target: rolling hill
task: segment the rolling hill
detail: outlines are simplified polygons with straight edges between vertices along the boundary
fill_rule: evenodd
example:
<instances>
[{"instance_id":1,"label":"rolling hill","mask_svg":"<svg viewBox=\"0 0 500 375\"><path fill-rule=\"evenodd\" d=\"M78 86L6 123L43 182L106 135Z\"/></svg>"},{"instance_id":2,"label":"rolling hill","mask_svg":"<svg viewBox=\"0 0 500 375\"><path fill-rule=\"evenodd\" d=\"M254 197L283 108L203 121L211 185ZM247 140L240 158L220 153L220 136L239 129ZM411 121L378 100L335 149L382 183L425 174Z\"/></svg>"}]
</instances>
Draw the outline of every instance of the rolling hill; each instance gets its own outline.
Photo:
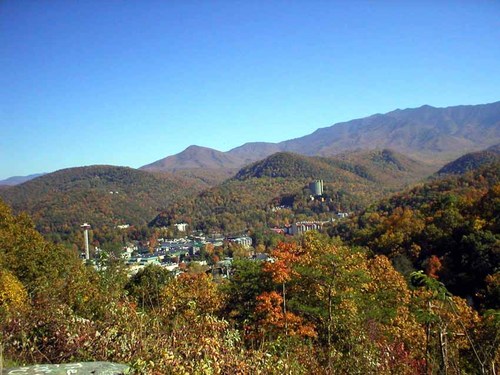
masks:
<instances>
[{"instance_id":1,"label":"rolling hill","mask_svg":"<svg viewBox=\"0 0 500 375\"><path fill-rule=\"evenodd\" d=\"M399 187L418 180L431 174L434 170L433 166L425 163L416 161L390 149L348 152L331 157L311 157L285 152L277 153L263 160L243 168L235 175L235 179L243 180L250 178L268 177L301 178L315 179L319 178L334 181L347 172L374 182L383 183L388 187Z\"/></svg>"},{"instance_id":2,"label":"rolling hill","mask_svg":"<svg viewBox=\"0 0 500 375\"><path fill-rule=\"evenodd\" d=\"M26 211L32 216L39 230L43 233L67 233L77 230L82 222L89 222L97 227L107 226L112 227L118 224L144 224L169 204L187 195L201 190L204 186L195 179L182 178L168 174L155 174L130 168L100 165L65 169L57 171L0 191L0 197L13 207L15 212Z\"/></svg>"}]
</instances>

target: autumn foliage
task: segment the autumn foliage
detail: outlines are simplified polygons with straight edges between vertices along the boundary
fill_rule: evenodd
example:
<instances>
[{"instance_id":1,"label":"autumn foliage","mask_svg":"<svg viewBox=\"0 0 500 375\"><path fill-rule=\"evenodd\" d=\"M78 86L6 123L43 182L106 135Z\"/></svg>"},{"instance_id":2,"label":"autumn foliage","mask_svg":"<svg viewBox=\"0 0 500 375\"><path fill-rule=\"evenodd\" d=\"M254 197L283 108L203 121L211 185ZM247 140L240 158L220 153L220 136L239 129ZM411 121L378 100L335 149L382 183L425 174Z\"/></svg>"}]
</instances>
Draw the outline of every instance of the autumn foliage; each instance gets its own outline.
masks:
<instances>
[{"instance_id":1,"label":"autumn foliage","mask_svg":"<svg viewBox=\"0 0 500 375\"><path fill-rule=\"evenodd\" d=\"M452 295L440 281L446 266L440 259L430 261L426 272L415 273L408 279L395 269L388 255L376 255L363 248L349 246L324 234L309 232L293 241L278 243L271 251L269 261L235 260L229 278L216 280L202 270L186 267L185 272L176 277L161 267L148 267L135 277L129 277L121 264L110 261L100 270L86 265L68 250L47 242L34 230L28 216L12 216L7 206L1 204L0 209L0 334L4 357L11 363L57 363L77 361L111 361L129 364L136 373L155 374L427 374L453 373L457 368L466 373L491 373L500 356L498 348L499 334L498 311L494 310L480 314L463 299ZM406 249L412 236L395 235L384 238L397 253ZM489 297L498 293L498 278L492 274L486 279ZM415 214L405 210L395 213L404 222ZM393 233L410 230L409 223L402 223ZM483 228L492 225L475 223Z\"/></svg>"}]
</instances>

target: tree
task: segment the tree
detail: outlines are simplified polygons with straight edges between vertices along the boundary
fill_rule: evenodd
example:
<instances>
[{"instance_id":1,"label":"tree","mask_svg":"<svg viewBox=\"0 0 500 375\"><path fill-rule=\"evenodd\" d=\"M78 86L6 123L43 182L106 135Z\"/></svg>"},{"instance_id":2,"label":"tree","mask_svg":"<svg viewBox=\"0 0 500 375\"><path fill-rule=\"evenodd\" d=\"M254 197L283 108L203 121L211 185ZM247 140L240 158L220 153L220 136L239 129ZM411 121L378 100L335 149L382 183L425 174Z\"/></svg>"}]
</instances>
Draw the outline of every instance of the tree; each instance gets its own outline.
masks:
<instances>
[{"instance_id":1,"label":"tree","mask_svg":"<svg viewBox=\"0 0 500 375\"><path fill-rule=\"evenodd\" d=\"M411 278L413 284L420 288L415 291L413 302L415 306L417 316L426 327L426 371L438 371L445 374L449 373L452 368L457 369L466 368L467 363L462 360L464 353L469 353L481 374L487 374L487 359L479 352L477 344L473 341L473 329L479 324L479 315L462 299L451 295L442 283L433 278L426 275L421 271L412 273Z\"/></svg>"},{"instance_id":2,"label":"tree","mask_svg":"<svg viewBox=\"0 0 500 375\"><path fill-rule=\"evenodd\" d=\"M23 214L16 217L12 215L10 209L0 201L0 266L8 271L22 283L29 295L44 291L56 293L64 286L64 280L73 264L81 264L76 255L63 247L48 243L34 228L32 221L27 215Z\"/></svg>"},{"instance_id":3,"label":"tree","mask_svg":"<svg viewBox=\"0 0 500 375\"><path fill-rule=\"evenodd\" d=\"M24 287L20 281L11 273L7 270L0 268L0 317L2 312L6 312L18 310L21 310L27 307L28 301L28 296L26 291Z\"/></svg>"},{"instance_id":4,"label":"tree","mask_svg":"<svg viewBox=\"0 0 500 375\"><path fill-rule=\"evenodd\" d=\"M138 305L143 309L152 309L160 307L161 296L164 288L172 278L171 272L157 265L148 265L140 270L130 278L125 287L131 297L135 299Z\"/></svg>"},{"instance_id":5,"label":"tree","mask_svg":"<svg viewBox=\"0 0 500 375\"><path fill-rule=\"evenodd\" d=\"M246 329L256 321L255 310L257 302L256 298L260 293L272 291L272 282L269 274L264 272L262 262L245 259L233 260L232 267L232 274L229 282L222 285L222 287L227 296L227 300L225 308L226 315L235 322L237 327Z\"/></svg>"}]
</instances>

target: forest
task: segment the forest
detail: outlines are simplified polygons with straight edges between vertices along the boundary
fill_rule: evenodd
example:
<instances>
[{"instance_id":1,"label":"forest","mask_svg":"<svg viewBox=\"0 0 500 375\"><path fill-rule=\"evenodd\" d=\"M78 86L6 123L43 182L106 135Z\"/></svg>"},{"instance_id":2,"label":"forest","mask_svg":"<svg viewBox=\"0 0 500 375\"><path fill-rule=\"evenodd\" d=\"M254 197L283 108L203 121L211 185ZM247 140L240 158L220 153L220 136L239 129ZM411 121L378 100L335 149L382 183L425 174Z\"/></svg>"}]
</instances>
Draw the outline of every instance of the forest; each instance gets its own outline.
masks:
<instances>
[{"instance_id":1,"label":"forest","mask_svg":"<svg viewBox=\"0 0 500 375\"><path fill-rule=\"evenodd\" d=\"M17 212L28 212L32 217L38 230L54 242L64 242L68 244L81 243L78 238L81 223L90 222L103 236L112 231L117 224L128 224L138 226L145 225L159 212L170 204L189 194L197 193L207 185L195 177L177 176L166 173L155 173L136 170L131 168L101 165L72 168L57 171L16 186L0 191L0 197L5 201Z\"/></svg>"},{"instance_id":2,"label":"forest","mask_svg":"<svg viewBox=\"0 0 500 375\"><path fill-rule=\"evenodd\" d=\"M192 228L207 232L240 233L248 230L252 233L268 228L302 220L328 220L339 211L360 211L372 202L400 189L430 173L431 167L389 150L377 150L375 151L346 153L332 158L311 157L290 153L281 152L243 168L232 178L217 186L197 194L188 196L171 204L148 224L154 227L167 227L176 222L187 222ZM311 193L307 187L309 182L316 179L325 179L325 192L322 200L311 201L310 197ZM285 210L276 211L272 208L285 205Z\"/></svg>"},{"instance_id":3,"label":"forest","mask_svg":"<svg viewBox=\"0 0 500 375\"><path fill-rule=\"evenodd\" d=\"M229 278L216 277L199 267L187 266L184 273L176 277L161 267L148 266L130 278L120 259L110 257L97 269L82 262L74 251L46 240L35 228L33 222L26 214L14 215L6 204L0 204L0 335L5 367L33 363L65 363L75 361L109 361L128 364L135 373L164 374L301 374L364 373L397 374L494 374L498 370L500 330L499 226L500 206L499 164L493 164L462 175L433 179L368 207L358 215L331 228L328 233L311 232L276 243L268 250L272 261L258 261L235 255Z\"/></svg>"}]
</instances>

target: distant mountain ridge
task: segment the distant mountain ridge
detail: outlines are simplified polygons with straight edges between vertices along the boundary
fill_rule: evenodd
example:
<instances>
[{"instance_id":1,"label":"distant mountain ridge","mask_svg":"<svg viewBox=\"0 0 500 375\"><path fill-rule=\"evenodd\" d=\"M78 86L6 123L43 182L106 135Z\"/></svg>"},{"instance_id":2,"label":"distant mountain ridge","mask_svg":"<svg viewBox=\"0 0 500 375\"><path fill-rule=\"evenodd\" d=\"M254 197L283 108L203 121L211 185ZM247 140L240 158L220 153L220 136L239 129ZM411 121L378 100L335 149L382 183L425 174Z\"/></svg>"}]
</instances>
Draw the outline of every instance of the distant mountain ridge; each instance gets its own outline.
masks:
<instances>
[{"instance_id":1,"label":"distant mountain ridge","mask_svg":"<svg viewBox=\"0 0 500 375\"><path fill-rule=\"evenodd\" d=\"M39 174L34 174L26 176L15 176L2 180L0 180L0 186L12 186L20 184L38 177L45 175L47 173L37 173Z\"/></svg>"},{"instance_id":2,"label":"distant mountain ridge","mask_svg":"<svg viewBox=\"0 0 500 375\"><path fill-rule=\"evenodd\" d=\"M226 154L226 153L205 147L204 147L194 145L189 147L179 154L173 155L141 167L140 169L150 171L173 171L187 169L194 169L201 168L208 169L231 168L238 168L243 161L240 158Z\"/></svg>"},{"instance_id":3,"label":"distant mountain ridge","mask_svg":"<svg viewBox=\"0 0 500 375\"><path fill-rule=\"evenodd\" d=\"M292 152L309 156L331 156L350 151L361 150L390 149L406 155L414 159L431 163L438 167L468 152L479 151L500 142L500 102L478 105L466 105L438 108L427 105L416 108L395 110L385 114L377 114L367 117L339 123L318 130L306 136L277 143L257 142L248 143L225 152L192 145L182 152L142 167L146 170L163 170L170 171L203 166L207 168L239 168L278 152Z\"/></svg>"},{"instance_id":4,"label":"distant mountain ridge","mask_svg":"<svg viewBox=\"0 0 500 375\"><path fill-rule=\"evenodd\" d=\"M436 108L427 105L417 108L392 111L386 114L378 114L320 129L307 136L279 143L285 150L312 155L333 155L340 152L355 149L376 149L388 148L402 153L416 159L427 161L441 160L450 161L468 151L480 150L499 142L500 138L500 102L490 104Z\"/></svg>"}]
</instances>

